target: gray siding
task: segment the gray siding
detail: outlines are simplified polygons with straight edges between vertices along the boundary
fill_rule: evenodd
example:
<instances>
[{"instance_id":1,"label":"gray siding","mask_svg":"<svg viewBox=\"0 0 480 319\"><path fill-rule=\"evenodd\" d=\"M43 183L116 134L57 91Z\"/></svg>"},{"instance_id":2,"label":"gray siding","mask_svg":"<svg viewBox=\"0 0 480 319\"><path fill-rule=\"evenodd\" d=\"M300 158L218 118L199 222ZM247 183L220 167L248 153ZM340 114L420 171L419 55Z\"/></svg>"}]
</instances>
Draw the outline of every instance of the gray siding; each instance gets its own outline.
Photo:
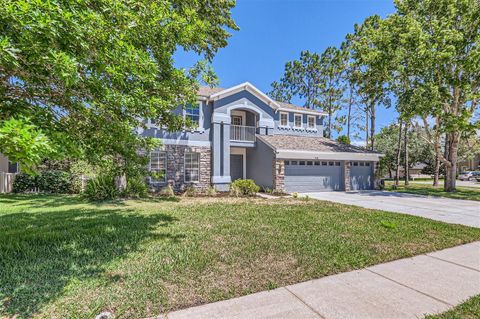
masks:
<instances>
[{"instance_id":1,"label":"gray siding","mask_svg":"<svg viewBox=\"0 0 480 319\"><path fill-rule=\"evenodd\" d=\"M257 139L256 148L247 149L246 166L246 178L254 180L256 184L264 188L273 188L273 167L274 155L273 150L260 140Z\"/></svg>"}]
</instances>

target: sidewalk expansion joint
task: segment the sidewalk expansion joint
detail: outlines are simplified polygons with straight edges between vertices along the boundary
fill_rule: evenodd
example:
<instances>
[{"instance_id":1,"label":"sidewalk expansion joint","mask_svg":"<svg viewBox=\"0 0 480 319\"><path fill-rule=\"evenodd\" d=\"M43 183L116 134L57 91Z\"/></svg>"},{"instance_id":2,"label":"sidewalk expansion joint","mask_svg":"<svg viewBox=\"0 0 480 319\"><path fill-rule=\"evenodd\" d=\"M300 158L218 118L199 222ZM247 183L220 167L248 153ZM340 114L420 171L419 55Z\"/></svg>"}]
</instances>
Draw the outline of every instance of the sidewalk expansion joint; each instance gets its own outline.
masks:
<instances>
[{"instance_id":1,"label":"sidewalk expansion joint","mask_svg":"<svg viewBox=\"0 0 480 319\"><path fill-rule=\"evenodd\" d=\"M480 272L479 270L471 267L460 264L447 260L437 257L426 254L426 256L427 256L434 259L445 262L458 266L471 270L478 272Z\"/></svg>"},{"instance_id":2,"label":"sidewalk expansion joint","mask_svg":"<svg viewBox=\"0 0 480 319\"><path fill-rule=\"evenodd\" d=\"M287 287L286 285L284 288L298 300L313 312L322 319L326 319L326 317L321 314L316 310L304 301Z\"/></svg>"},{"instance_id":3,"label":"sidewalk expansion joint","mask_svg":"<svg viewBox=\"0 0 480 319\"><path fill-rule=\"evenodd\" d=\"M383 278L393 282L399 285L409 289L417 292L423 295L442 303L447 305L450 307L452 307L455 306L447 302L436 297L430 295L414 288L408 286L402 283L390 278L385 276L370 269L365 268L365 270L366 270Z\"/></svg>"}]
</instances>

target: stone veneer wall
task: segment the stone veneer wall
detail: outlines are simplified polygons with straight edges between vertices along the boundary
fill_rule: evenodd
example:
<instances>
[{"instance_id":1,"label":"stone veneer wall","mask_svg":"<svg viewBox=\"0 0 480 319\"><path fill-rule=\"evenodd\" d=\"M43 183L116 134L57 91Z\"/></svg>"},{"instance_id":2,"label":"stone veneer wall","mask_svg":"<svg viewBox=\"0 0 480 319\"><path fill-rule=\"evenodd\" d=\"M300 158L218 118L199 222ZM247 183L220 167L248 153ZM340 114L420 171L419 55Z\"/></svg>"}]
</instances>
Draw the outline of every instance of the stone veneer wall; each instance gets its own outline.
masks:
<instances>
[{"instance_id":1,"label":"stone veneer wall","mask_svg":"<svg viewBox=\"0 0 480 319\"><path fill-rule=\"evenodd\" d=\"M172 186L175 191L180 191L184 190L186 186L191 185L197 189L202 190L207 189L211 184L211 147L203 147L179 145L172 145L167 144L162 148L166 152L167 160L167 183ZM195 183L184 183L184 155L189 152L196 152L200 153L200 168L199 173L200 175L199 182ZM158 185L162 187L166 185Z\"/></svg>"},{"instance_id":2,"label":"stone veneer wall","mask_svg":"<svg viewBox=\"0 0 480 319\"><path fill-rule=\"evenodd\" d=\"M351 162L349 161L345 161L344 164L344 191L349 191L351 190L350 173L350 168Z\"/></svg>"},{"instance_id":3,"label":"stone veneer wall","mask_svg":"<svg viewBox=\"0 0 480 319\"><path fill-rule=\"evenodd\" d=\"M284 160L279 160L275 158L274 158L272 166L273 168L273 187L274 189L283 191L284 189L284 177L285 169Z\"/></svg>"}]
</instances>

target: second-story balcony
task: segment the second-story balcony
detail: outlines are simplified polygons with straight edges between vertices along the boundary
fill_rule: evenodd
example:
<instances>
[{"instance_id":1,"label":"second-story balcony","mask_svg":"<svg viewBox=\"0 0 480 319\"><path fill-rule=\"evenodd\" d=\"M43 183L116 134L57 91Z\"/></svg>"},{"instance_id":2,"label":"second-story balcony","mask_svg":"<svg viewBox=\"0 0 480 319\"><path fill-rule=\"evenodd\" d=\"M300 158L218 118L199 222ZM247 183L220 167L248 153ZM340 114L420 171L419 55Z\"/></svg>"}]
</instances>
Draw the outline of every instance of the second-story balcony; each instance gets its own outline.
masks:
<instances>
[{"instance_id":1,"label":"second-story balcony","mask_svg":"<svg viewBox=\"0 0 480 319\"><path fill-rule=\"evenodd\" d=\"M234 125L230 125L230 140L232 141L245 142L255 142L256 127L252 126Z\"/></svg>"}]
</instances>

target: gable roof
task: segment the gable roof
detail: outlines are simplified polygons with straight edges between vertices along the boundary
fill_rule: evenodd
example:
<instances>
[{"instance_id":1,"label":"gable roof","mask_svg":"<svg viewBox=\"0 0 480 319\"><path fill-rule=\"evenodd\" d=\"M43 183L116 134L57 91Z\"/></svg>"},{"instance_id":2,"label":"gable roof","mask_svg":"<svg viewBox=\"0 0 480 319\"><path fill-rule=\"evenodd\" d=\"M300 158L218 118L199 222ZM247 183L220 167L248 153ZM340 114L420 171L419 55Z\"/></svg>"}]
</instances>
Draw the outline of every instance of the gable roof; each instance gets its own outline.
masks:
<instances>
[{"instance_id":1,"label":"gable roof","mask_svg":"<svg viewBox=\"0 0 480 319\"><path fill-rule=\"evenodd\" d=\"M317 115L327 115L319 110L310 109L292 104L278 101L272 99L250 83L248 82L243 83L227 89L224 88L214 87L201 86L198 91L198 96L205 98L208 100L215 100L223 98L237 93L241 91L245 90L251 93L270 106L276 110L283 110L287 111L294 110L300 113L310 114Z\"/></svg>"},{"instance_id":2,"label":"gable roof","mask_svg":"<svg viewBox=\"0 0 480 319\"><path fill-rule=\"evenodd\" d=\"M298 136L290 135L257 135L257 138L261 140L276 152L278 158L286 158L325 159L352 160L377 160L382 154L375 151L368 150L363 148L351 145L347 145L327 138L319 137Z\"/></svg>"}]
</instances>

